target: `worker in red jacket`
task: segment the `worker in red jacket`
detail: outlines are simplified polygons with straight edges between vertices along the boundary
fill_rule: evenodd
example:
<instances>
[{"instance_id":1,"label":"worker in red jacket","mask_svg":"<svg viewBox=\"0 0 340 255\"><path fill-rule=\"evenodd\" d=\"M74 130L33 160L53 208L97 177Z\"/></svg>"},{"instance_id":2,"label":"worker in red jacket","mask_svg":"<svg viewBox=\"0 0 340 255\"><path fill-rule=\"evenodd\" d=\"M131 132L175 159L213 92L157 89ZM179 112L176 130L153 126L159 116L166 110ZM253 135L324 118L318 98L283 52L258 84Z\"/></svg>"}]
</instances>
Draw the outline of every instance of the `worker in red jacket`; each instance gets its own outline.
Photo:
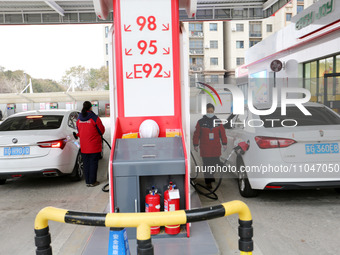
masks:
<instances>
[{"instance_id":1,"label":"worker in red jacket","mask_svg":"<svg viewBox=\"0 0 340 255\"><path fill-rule=\"evenodd\" d=\"M197 152L199 147L200 151L200 155L203 161L203 168L205 169L204 173L206 186L210 189L212 188L211 183L215 181L212 174L209 172L207 170L209 166L213 166L220 165L221 147L221 141L225 151L227 147L227 139L224 127L220 123L221 123L214 113L215 108L213 104L208 103L206 108L207 114L197 122L196 127L193 138L194 148Z\"/></svg>"},{"instance_id":2,"label":"worker in red jacket","mask_svg":"<svg viewBox=\"0 0 340 255\"><path fill-rule=\"evenodd\" d=\"M80 138L80 146L83 162L83 166L86 183L87 187L92 187L96 186L100 184L97 180L98 163L102 149L102 136L105 132L105 128L102 123L101 119L94 113L92 111L92 103L86 100L83 104L83 108L78 118L77 123L78 135Z\"/></svg>"}]
</instances>

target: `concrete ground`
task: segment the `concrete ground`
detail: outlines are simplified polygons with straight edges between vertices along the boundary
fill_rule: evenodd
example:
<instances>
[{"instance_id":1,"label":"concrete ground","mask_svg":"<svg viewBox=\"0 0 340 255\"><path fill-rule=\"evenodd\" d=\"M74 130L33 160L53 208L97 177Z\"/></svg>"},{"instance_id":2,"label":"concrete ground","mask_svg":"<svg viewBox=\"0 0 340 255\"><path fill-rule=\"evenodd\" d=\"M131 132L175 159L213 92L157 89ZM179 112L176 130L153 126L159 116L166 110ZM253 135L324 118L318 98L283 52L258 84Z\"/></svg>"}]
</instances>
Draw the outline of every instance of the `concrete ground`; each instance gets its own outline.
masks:
<instances>
[{"instance_id":1,"label":"concrete ground","mask_svg":"<svg viewBox=\"0 0 340 255\"><path fill-rule=\"evenodd\" d=\"M315 255L339 254L340 246L340 202L339 204L340 195L333 190L310 190L288 191L264 191L260 192L259 196L254 198L244 198L239 195L237 182L233 179L223 179L221 187L217 192L219 199L218 201L213 201L201 196L202 206L207 206L235 200L242 200L248 205L251 211L253 219L254 237L255 244L254 255L302 255L304 254ZM217 242L222 255L238 254L238 217L236 215L208 221Z\"/></svg>"},{"instance_id":2,"label":"concrete ground","mask_svg":"<svg viewBox=\"0 0 340 255\"><path fill-rule=\"evenodd\" d=\"M102 192L102 187L107 181L107 173L109 158L109 150L105 145L104 152L104 158L99 162L98 179L101 183L99 186L88 188L85 184L85 179L78 182L70 182L67 177L45 178L22 178L14 180L8 180L6 184L0 186L0 250L0 255L35 254L34 233L34 220L39 210L47 206L52 206L69 210L77 211L96 212L103 212L108 205L109 193ZM52 240L52 244L53 254L68 255L75 255L82 254L83 249L87 240L94 230L95 227L79 226L54 222L49 222L50 232ZM109 118L101 118L107 130L103 137L110 142Z\"/></svg>"}]
</instances>

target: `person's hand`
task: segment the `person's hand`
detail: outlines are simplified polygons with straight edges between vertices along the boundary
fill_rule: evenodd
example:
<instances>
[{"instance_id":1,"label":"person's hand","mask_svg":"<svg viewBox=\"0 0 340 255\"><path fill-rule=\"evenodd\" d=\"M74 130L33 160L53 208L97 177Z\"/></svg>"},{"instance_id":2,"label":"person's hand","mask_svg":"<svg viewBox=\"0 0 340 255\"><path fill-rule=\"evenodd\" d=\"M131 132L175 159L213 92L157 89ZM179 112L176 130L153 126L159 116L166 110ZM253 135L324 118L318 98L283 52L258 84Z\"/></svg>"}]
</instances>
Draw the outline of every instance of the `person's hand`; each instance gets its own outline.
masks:
<instances>
[{"instance_id":1,"label":"person's hand","mask_svg":"<svg viewBox=\"0 0 340 255\"><path fill-rule=\"evenodd\" d=\"M223 151L226 151L227 149L227 145L223 145Z\"/></svg>"},{"instance_id":2,"label":"person's hand","mask_svg":"<svg viewBox=\"0 0 340 255\"><path fill-rule=\"evenodd\" d=\"M197 153L198 151L198 146L194 146L194 149Z\"/></svg>"}]
</instances>

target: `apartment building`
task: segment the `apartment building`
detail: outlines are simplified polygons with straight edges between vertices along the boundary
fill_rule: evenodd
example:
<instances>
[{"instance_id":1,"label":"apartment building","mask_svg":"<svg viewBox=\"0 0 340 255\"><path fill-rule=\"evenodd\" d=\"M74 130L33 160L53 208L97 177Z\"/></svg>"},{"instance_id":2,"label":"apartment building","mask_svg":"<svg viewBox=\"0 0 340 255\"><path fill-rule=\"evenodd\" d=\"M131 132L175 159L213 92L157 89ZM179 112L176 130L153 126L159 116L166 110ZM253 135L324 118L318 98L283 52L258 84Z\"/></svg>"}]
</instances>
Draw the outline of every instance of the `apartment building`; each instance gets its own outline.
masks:
<instances>
[{"instance_id":1,"label":"apartment building","mask_svg":"<svg viewBox=\"0 0 340 255\"><path fill-rule=\"evenodd\" d=\"M315 0L292 0L285 5L271 16L269 18L257 20L233 20L224 22L224 47L225 49L224 54L226 77L235 77L235 69L245 63L245 53L248 49L264 39L287 25L291 23L291 18L315 2ZM267 6L269 9L271 6Z\"/></svg>"},{"instance_id":2,"label":"apartment building","mask_svg":"<svg viewBox=\"0 0 340 255\"><path fill-rule=\"evenodd\" d=\"M185 31L188 31L190 68L189 73L191 86L194 86L197 81L212 83L223 83L223 79L225 74L224 65L224 36L223 21L210 21L208 22L184 22Z\"/></svg>"}]
</instances>

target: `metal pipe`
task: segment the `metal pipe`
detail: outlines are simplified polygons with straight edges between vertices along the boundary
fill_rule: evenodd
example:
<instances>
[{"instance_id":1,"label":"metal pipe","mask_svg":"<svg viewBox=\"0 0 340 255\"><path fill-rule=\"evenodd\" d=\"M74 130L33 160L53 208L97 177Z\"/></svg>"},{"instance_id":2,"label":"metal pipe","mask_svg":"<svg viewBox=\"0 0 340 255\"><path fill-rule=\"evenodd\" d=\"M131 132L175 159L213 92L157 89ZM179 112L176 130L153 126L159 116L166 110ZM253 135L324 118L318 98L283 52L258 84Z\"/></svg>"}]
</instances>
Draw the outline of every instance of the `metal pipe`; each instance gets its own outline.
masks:
<instances>
[{"instance_id":1,"label":"metal pipe","mask_svg":"<svg viewBox=\"0 0 340 255\"><path fill-rule=\"evenodd\" d=\"M239 249L242 255L251 255L253 250L253 243L252 239L253 235L252 220L251 212L246 204L240 200L233 201L214 206L189 210L183 210L168 212L142 213L112 213L104 214L96 213L74 212L52 207L43 208L37 215L35 221L36 243L36 254L43 255L49 255L53 253L50 247L51 238L48 232L48 221L50 220L64 223L68 223L80 225L101 226L118 228L133 227L137 227L137 240L143 247L139 248L150 251L152 247L151 241L150 226L159 226L183 224L217 218L237 214L239 215Z\"/></svg>"}]
</instances>

